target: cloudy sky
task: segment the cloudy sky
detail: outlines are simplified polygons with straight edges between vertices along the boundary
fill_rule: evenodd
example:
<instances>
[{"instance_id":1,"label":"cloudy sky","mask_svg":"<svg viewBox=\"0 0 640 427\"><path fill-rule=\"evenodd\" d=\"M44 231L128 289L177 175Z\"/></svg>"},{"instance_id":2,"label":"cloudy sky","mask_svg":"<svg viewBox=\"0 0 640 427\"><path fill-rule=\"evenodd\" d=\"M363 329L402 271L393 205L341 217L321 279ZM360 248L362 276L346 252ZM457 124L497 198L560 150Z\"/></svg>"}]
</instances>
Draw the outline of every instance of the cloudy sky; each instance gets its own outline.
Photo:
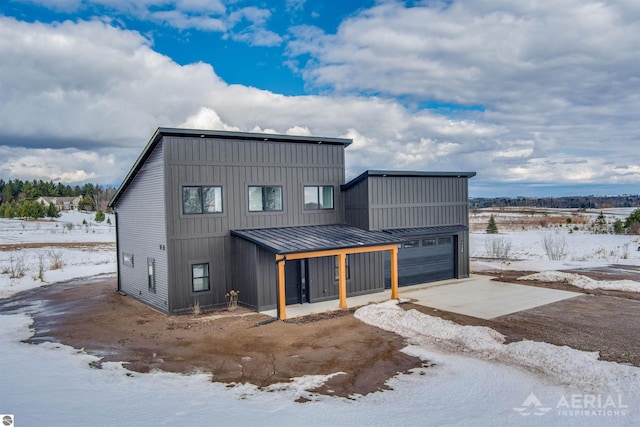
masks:
<instances>
[{"instance_id":1,"label":"cloudy sky","mask_svg":"<svg viewBox=\"0 0 640 427\"><path fill-rule=\"evenodd\" d=\"M394 1L212 0L2 0L0 12L0 178L40 179L73 184L88 182L118 185L157 127L189 127L353 138L354 142L347 150L348 179L366 169L388 169L478 172L470 182L471 196L616 194L640 192L640 3L636 0L599 1L579 0L514 1L510 0Z\"/></svg>"}]
</instances>

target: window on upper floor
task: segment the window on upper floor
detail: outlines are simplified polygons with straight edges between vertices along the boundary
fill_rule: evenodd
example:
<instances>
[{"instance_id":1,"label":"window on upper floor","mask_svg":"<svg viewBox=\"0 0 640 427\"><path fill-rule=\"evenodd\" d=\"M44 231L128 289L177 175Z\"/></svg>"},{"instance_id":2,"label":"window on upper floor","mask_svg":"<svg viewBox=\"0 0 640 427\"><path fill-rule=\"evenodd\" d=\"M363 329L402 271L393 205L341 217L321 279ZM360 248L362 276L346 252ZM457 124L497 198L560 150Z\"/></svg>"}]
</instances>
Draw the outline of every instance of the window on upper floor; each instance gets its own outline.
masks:
<instances>
[{"instance_id":1,"label":"window on upper floor","mask_svg":"<svg viewBox=\"0 0 640 427\"><path fill-rule=\"evenodd\" d=\"M281 211L283 208L282 193L282 186L249 186L249 212L274 211Z\"/></svg>"},{"instance_id":2,"label":"window on upper floor","mask_svg":"<svg viewBox=\"0 0 640 427\"><path fill-rule=\"evenodd\" d=\"M183 214L198 214L219 213L223 212L222 199L222 187L218 186L184 186L182 189L182 198Z\"/></svg>"},{"instance_id":3,"label":"window on upper floor","mask_svg":"<svg viewBox=\"0 0 640 427\"><path fill-rule=\"evenodd\" d=\"M304 210L317 210L334 209L334 190L333 186L304 186Z\"/></svg>"}]
</instances>

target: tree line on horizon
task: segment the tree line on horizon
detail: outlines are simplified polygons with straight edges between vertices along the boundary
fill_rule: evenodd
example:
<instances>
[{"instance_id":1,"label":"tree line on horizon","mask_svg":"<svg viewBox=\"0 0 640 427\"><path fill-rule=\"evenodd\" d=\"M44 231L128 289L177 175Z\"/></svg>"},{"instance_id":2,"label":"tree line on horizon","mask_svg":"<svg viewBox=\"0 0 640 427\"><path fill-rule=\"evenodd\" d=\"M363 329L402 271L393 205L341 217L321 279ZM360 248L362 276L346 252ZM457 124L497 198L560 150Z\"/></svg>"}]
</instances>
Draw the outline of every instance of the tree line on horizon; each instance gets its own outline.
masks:
<instances>
[{"instance_id":1,"label":"tree line on horizon","mask_svg":"<svg viewBox=\"0 0 640 427\"><path fill-rule=\"evenodd\" d=\"M636 207L640 206L640 194L636 195L585 196L540 197L506 197L484 198L470 198L470 208L483 208L524 207L555 208L572 209L602 209L613 208Z\"/></svg>"},{"instance_id":2,"label":"tree line on horizon","mask_svg":"<svg viewBox=\"0 0 640 427\"><path fill-rule=\"evenodd\" d=\"M0 179L0 217L10 218L17 217L29 218L58 217L58 212L53 204L46 208L36 201L39 197L81 197L79 205L80 210L104 212L108 210L108 202L115 193L116 189L112 187L102 186L98 184L87 183L81 186L73 186L41 180L23 181L19 179L9 180Z\"/></svg>"}]
</instances>

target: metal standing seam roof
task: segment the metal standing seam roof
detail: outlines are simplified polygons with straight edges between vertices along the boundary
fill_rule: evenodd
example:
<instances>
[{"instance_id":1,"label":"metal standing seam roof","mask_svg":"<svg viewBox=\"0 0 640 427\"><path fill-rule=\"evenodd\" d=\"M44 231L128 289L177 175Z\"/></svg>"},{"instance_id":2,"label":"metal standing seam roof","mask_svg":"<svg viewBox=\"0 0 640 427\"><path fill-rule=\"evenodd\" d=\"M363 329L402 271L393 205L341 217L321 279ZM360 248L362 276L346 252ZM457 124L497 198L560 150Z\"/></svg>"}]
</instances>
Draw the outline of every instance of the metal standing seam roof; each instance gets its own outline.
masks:
<instances>
[{"instance_id":1,"label":"metal standing seam roof","mask_svg":"<svg viewBox=\"0 0 640 427\"><path fill-rule=\"evenodd\" d=\"M249 241L277 254L289 254L359 247L366 247L401 243L406 240L383 232L369 231L346 225L318 225L316 226L307 226L238 230L232 230L231 234Z\"/></svg>"},{"instance_id":2,"label":"metal standing seam roof","mask_svg":"<svg viewBox=\"0 0 640 427\"><path fill-rule=\"evenodd\" d=\"M463 225L451 225L447 226L438 226L422 227L408 228L386 229L382 231L394 235L408 236L446 234L450 234L462 231L468 230L468 227Z\"/></svg>"}]
</instances>

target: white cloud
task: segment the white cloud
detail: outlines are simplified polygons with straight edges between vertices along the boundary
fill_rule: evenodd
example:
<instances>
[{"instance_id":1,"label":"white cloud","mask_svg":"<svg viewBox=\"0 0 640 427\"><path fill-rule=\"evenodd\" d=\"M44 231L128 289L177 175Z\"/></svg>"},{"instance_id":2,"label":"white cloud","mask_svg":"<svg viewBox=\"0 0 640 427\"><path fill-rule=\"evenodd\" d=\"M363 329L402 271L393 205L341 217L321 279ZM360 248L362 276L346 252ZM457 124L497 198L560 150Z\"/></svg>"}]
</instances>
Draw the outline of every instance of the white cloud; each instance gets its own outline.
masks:
<instances>
[{"instance_id":1,"label":"white cloud","mask_svg":"<svg viewBox=\"0 0 640 427\"><path fill-rule=\"evenodd\" d=\"M93 151L70 148L53 149L49 148L36 148L0 146L0 157L4 160L0 165L0 177L17 177L24 180L51 180L68 184L79 184L87 182L96 182L96 179L112 176L110 170L114 167L116 156L104 150Z\"/></svg>"},{"instance_id":2,"label":"white cloud","mask_svg":"<svg viewBox=\"0 0 640 427\"><path fill-rule=\"evenodd\" d=\"M640 97L626 79L612 80L606 88L593 69L600 68L605 76L611 76L610 66L604 63L574 69L574 84L559 66L559 85L543 60L540 75L526 64L512 67L518 77L509 77L499 63L494 69L496 76L481 67L474 72L479 81L455 71L482 53L464 49L466 37L426 48L441 52L432 68L453 69L447 78L428 73L429 85L421 86L423 75L413 81L410 66L425 73L424 58L411 54L412 44L422 43L409 35L384 41L388 46L363 47L361 56L350 39L341 39L348 26L380 24L375 33L397 30L395 16L407 16L409 29L417 23L394 2L376 7L345 22L337 36L325 36L315 27L296 28L297 41L288 46L291 52L303 52L307 38L318 37L313 53L317 65L308 66L307 73L322 75L331 64L322 62L327 54L343 59L335 75L357 76L358 81L323 82L334 89L321 96L287 96L221 81L208 63L180 65L153 50L148 39L135 32L119 29L99 21L55 24L27 23L0 16L0 57L12 59L0 63L0 152L3 159L0 175L9 178L89 180L102 183L116 183L121 180L156 127L186 127L345 137L355 140L347 151L348 176L352 177L366 169L405 169L478 171L471 184L480 183L631 184L640 182L640 153L628 147L637 147L637 113L640 109ZM416 94L446 94L445 103L464 101L487 106L487 110L446 113L417 108L422 100L406 105L391 98L391 92L414 86ZM459 34L459 26L501 19L511 26L515 43L524 35L508 15L480 18L478 22L456 21L449 16L464 18L471 6L465 3L451 11L428 11L436 18L429 24L443 34ZM409 50L393 69L391 61L367 53L367 49ZM377 83L378 98L358 95L356 87L369 78ZM624 46L608 53L617 66L633 66ZM503 63L519 51L504 40L493 42L505 44ZM517 6L529 9L524 25L539 12L535 6ZM487 27L483 30L505 38L504 29ZM575 102L581 97L599 99L598 105ZM389 24L380 15L382 8L390 12ZM582 86L592 87L590 94L578 92ZM632 75L628 70L615 70L618 75ZM492 38L483 33L477 36L487 42ZM491 61L483 58L480 65L487 66ZM369 61L366 73L363 58ZM250 16L260 22L260 14ZM428 43L438 43L434 35Z\"/></svg>"},{"instance_id":3,"label":"white cloud","mask_svg":"<svg viewBox=\"0 0 640 427\"><path fill-rule=\"evenodd\" d=\"M637 53L640 49L640 4L636 2L603 2L575 0L550 0L534 2L516 2L496 0L426 2L408 8L401 2L382 2L343 21L336 34L326 34L317 27L303 26L292 29L292 39L287 46L291 61L308 54L311 58L304 66L296 63L308 85L335 94L375 93L379 96L406 99L411 105L430 104L452 106L453 113L462 119L448 123L436 115L412 116L428 128L428 137L437 147L412 142L404 158L413 162L430 157L426 152L433 153L449 142L461 144L459 152L490 150L494 153L472 162L481 174L498 180L505 175L532 182L557 181L593 183L619 181L619 173L640 162L640 154L629 148L639 146L636 112L640 110L637 79L640 69ZM591 158L579 167L559 168L554 158ZM482 107L474 111L456 110L455 105ZM540 163L540 156L552 159L547 163Z\"/></svg>"},{"instance_id":4,"label":"white cloud","mask_svg":"<svg viewBox=\"0 0 640 427\"><path fill-rule=\"evenodd\" d=\"M186 121L177 126L178 128L215 130L238 131L241 130L234 126L230 126L222 121L217 112L210 108L206 107L202 107L196 114L187 118Z\"/></svg>"}]
</instances>

